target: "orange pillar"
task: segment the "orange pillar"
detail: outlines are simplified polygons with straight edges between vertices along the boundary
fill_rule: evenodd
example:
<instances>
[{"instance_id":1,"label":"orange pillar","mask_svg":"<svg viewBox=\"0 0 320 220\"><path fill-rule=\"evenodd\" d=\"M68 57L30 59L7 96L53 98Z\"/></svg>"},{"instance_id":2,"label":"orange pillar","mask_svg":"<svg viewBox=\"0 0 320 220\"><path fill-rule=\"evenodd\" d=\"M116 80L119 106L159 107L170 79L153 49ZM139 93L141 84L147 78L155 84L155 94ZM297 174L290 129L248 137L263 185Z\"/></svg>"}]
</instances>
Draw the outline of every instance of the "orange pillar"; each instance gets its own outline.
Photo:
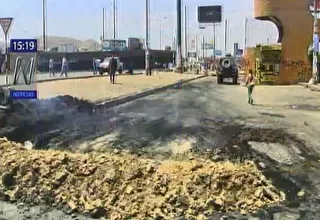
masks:
<instances>
[{"instance_id":1,"label":"orange pillar","mask_svg":"<svg viewBox=\"0 0 320 220\"><path fill-rule=\"evenodd\" d=\"M269 20L278 26L278 30L283 33L278 33L283 36L281 40L282 48L282 60L279 78L274 84L293 84L302 81L308 81L312 75L311 64L308 59L308 50L313 38L313 17L309 10L310 0L254 0L254 17L259 20Z\"/></svg>"}]
</instances>

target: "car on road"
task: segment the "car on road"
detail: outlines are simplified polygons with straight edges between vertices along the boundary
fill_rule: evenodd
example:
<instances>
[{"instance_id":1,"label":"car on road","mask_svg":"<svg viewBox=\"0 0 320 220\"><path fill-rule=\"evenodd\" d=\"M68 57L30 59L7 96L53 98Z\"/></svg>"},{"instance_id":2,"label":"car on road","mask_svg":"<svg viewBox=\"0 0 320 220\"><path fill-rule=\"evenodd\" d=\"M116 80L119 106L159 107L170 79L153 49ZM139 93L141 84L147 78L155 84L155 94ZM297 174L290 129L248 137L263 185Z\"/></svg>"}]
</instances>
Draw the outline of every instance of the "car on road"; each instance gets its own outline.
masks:
<instances>
[{"instance_id":1,"label":"car on road","mask_svg":"<svg viewBox=\"0 0 320 220\"><path fill-rule=\"evenodd\" d=\"M231 78L232 78L232 83L237 85L239 72L238 67L238 65L235 58L233 57L229 54L226 55L226 56L219 59L219 61L217 71L217 80L218 84L222 84L224 79Z\"/></svg>"},{"instance_id":2,"label":"car on road","mask_svg":"<svg viewBox=\"0 0 320 220\"><path fill-rule=\"evenodd\" d=\"M102 75L105 73L109 73L109 64L112 57L106 57L99 65L99 74ZM121 62L119 57L114 57L115 60L116 58L117 64L117 72L119 72L119 74L122 74L123 70L123 63Z\"/></svg>"}]
</instances>

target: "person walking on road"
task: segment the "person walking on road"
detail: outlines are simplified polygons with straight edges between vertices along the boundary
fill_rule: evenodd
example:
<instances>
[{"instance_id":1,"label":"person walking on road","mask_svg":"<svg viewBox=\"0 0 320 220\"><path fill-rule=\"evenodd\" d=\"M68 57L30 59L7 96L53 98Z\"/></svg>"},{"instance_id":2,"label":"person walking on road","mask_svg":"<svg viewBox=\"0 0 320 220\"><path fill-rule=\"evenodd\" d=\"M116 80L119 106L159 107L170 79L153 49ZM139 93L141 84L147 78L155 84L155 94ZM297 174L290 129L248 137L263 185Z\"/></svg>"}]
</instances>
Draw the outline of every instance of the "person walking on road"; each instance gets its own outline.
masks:
<instances>
[{"instance_id":1,"label":"person walking on road","mask_svg":"<svg viewBox=\"0 0 320 220\"><path fill-rule=\"evenodd\" d=\"M94 58L93 61L93 70L94 68L93 74L96 75L99 71L99 66L101 62L101 60L96 58Z\"/></svg>"},{"instance_id":2,"label":"person walking on road","mask_svg":"<svg viewBox=\"0 0 320 220\"><path fill-rule=\"evenodd\" d=\"M97 71L96 70L96 58L93 58L92 64L93 68L93 75L96 75Z\"/></svg>"},{"instance_id":3,"label":"person walking on road","mask_svg":"<svg viewBox=\"0 0 320 220\"><path fill-rule=\"evenodd\" d=\"M55 77L54 66L54 60L51 58L49 61L49 78L51 76Z\"/></svg>"},{"instance_id":4,"label":"person walking on road","mask_svg":"<svg viewBox=\"0 0 320 220\"><path fill-rule=\"evenodd\" d=\"M62 61L61 72L61 76L60 74L61 78L64 74L67 79L67 73L68 67L67 58L65 57L63 57Z\"/></svg>"},{"instance_id":5,"label":"person walking on road","mask_svg":"<svg viewBox=\"0 0 320 220\"><path fill-rule=\"evenodd\" d=\"M256 79L255 78L253 75L253 74L252 70L249 70L249 74L246 79L245 83L245 87L246 85L248 89L248 103L252 105L253 105L253 100L252 95L255 84Z\"/></svg>"},{"instance_id":6,"label":"person walking on road","mask_svg":"<svg viewBox=\"0 0 320 220\"><path fill-rule=\"evenodd\" d=\"M114 56L113 54L112 56L109 63L110 80L110 83L115 84L115 76L117 68L117 61Z\"/></svg>"}]
</instances>

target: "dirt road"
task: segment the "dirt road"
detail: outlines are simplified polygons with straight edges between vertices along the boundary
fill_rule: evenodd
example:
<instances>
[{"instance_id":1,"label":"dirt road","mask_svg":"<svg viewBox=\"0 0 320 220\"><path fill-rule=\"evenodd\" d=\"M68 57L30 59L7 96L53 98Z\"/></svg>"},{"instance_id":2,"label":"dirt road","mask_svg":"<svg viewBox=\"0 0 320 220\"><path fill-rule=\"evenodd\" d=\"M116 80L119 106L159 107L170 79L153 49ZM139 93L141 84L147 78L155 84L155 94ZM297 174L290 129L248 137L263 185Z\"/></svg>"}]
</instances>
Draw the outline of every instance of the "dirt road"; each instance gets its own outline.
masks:
<instances>
[{"instance_id":1,"label":"dirt road","mask_svg":"<svg viewBox=\"0 0 320 220\"><path fill-rule=\"evenodd\" d=\"M271 180L278 189L285 192L287 197L287 203L262 209L254 215L248 215L247 219L320 219L320 209L319 205L320 197L320 164L319 160L320 142L319 132L320 128L319 112L320 102L317 94L299 86L273 87L261 86L256 88L254 98L256 105L252 106L246 103L246 87L230 85L217 85L214 78L205 78L186 85L179 89L173 89L137 100L111 109L98 110L91 106L87 106L80 112L68 112L63 110L55 113L61 115L50 121L49 116L41 112L36 118L40 123L27 123L24 119L24 124L28 129L23 134L17 129L2 129L0 133L14 140L22 142L28 140L32 141L39 148L60 148L83 153L92 152L122 152L134 154L141 158L150 158L156 161L161 161L168 158L183 159L186 152L192 152L202 158L207 158L213 161L230 160L238 163L248 159L253 160L260 168L266 177ZM235 219L244 219L239 213L215 214L214 219L220 219L222 215ZM13 126L18 123L17 119L6 122Z\"/></svg>"},{"instance_id":2,"label":"dirt road","mask_svg":"<svg viewBox=\"0 0 320 220\"><path fill-rule=\"evenodd\" d=\"M127 95L143 91L144 90L151 89L156 87L163 86L177 82L181 80L190 79L196 77L196 75L184 74L176 74L169 72L166 73L161 72L155 73L151 76L139 75L121 75L116 78L116 84L110 84L108 76L101 78L102 77L95 78L81 79L58 81L46 82L37 84L37 89L39 93L39 99L49 98L61 95L70 95L82 99L89 100L93 102L101 100L105 100L115 98L120 96Z\"/></svg>"}]
</instances>

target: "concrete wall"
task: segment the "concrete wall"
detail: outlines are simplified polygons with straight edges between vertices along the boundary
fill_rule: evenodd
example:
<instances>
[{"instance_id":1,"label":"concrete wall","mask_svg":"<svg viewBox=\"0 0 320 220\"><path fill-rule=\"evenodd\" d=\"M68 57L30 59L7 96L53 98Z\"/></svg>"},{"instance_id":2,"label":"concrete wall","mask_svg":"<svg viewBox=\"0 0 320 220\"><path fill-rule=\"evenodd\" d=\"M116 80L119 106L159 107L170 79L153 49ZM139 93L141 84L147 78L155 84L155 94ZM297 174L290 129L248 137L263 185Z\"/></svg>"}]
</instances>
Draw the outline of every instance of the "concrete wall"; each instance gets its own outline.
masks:
<instances>
[{"instance_id":1,"label":"concrete wall","mask_svg":"<svg viewBox=\"0 0 320 220\"><path fill-rule=\"evenodd\" d=\"M55 62L55 68L58 72L61 68L61 61L64 56L68 58L69 64L69 68L71 71L75 71L92 70L93 58L98 58L102 59L113 54L108 52L82 52L68 53L46 52L39 52L37 57L38 65L38 69L40 72L44 72L48 71L48 63L50 58L53 58ZM137 51L129 51L112 53L116 56L120 57L120 60L124 63L125 69L131 62L134 69L144 69L145 63L145 51L141 50ZM173 52L165 51L158 51L154 50L156 51L151 51L151 58L152 62L167 63L172 62L173 56ZM10 56L12 65L17 56L21 56L21 54L12 54ZM1 60L4 59L4 55L0 55L0 66L1 64ZM24 54L23 57L31 57L31 55Z\"/></svg>"},{"instance_id":2,"label":"concrete wall","mask_svg":"<svg viewBox=\"0 0 320 220\"><path fill-rule=\"evenodd\" d=\"M301 81L308 81L312 75L311 66L310 62L308 60L308 49L312 41L313 32L313 18L309 10L309 4L310 0L254 0L254 18L261 20L267 20L272 22L277 25L280 32L282 47L282 60L279 79L274 83L279 84L292 84Z\"/></svg>"}]
</instances>

